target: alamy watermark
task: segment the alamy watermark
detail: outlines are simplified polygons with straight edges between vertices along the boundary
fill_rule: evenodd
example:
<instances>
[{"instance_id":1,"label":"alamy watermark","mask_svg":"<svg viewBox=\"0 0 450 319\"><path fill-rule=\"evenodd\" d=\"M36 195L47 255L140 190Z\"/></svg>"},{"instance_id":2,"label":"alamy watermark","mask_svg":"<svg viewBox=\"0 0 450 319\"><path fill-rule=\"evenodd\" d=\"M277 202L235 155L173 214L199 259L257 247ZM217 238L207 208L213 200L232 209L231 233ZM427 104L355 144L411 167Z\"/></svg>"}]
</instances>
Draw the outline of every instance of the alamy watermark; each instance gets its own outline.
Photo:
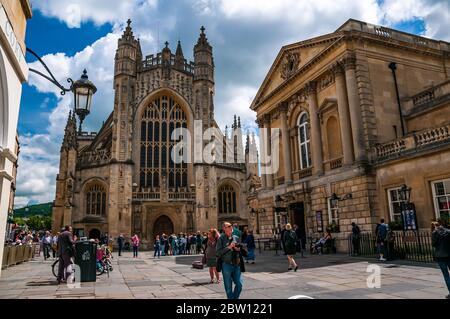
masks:
<instances>
[{"instance_id":1,"label":"alamy watermark","mask_svg":"<svg viewBox=\"0 0 450 319\"><path fill-rule=\"evenodd\" d=\"M194 120L193 138L190 131L186 128L178 128L174 129L170 137L172 141L176 141L170 155L173 162L177 164L184 163L201 163L212 164L216 163L237 164L260 164L261 174L276 174L280 166L279 160L280 140L281 131L277 128L267 129L262 127L259 132L259 143L260 154L254 139L248 144L248 148L244 149L242 132L240 128L233 129L231 133L231 137L224 135L216 126L204 129L202 120Z\"/></svg>"}]
</instances>

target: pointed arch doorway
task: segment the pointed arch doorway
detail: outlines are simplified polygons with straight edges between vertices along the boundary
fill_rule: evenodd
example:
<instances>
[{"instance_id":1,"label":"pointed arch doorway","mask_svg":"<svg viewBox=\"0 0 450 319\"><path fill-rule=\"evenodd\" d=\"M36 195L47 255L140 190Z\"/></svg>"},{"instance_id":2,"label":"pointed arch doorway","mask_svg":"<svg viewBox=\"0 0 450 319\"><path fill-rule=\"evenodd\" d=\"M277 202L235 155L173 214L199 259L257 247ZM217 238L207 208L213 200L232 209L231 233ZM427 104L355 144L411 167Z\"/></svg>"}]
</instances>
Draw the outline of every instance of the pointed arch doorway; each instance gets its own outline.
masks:
<instances>
[{"instance_id":1,"label":"pointed arch doorway","mask_svg":"<svg viewBox=\"0 0 450 319\"><path fill-rule=\"evenodd\" d=\"M155 222L153 228L153 236L160 235L164 234L169 235L174 233L174 228L173 223L169 217L165 215L161 215L163 216L158 217Z\"/></svg>"}]
</instances>

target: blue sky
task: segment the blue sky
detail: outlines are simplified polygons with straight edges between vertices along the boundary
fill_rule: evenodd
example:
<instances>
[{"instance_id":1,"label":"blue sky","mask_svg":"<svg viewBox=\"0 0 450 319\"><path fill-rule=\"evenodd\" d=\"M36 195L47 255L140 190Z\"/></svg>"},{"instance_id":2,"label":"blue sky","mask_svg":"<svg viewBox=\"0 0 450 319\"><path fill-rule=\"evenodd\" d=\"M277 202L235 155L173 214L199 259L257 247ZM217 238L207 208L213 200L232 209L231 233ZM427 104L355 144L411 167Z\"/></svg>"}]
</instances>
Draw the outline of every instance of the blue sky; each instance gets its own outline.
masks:
<instances>
[{"instance_id":1,"label":"blue sky","mask_svg":"<svg viewBox=\"0 0 450 319\"><path fill-rule=\"evenodd\" d=\"M349 18L353 18L398 29L403 31L450 41L450 16L449 1L417 0L360 0L356 1L338 0L214 0L46 0L33 0L33 18L28 22L26 44L41 56L63 85L67 76L77 80L85 66L91 79L99 89L94 99L93 108L85 123L85 130L97 131L112 109L112 82L113 60L118 38L121 34L128 17L133 20L133 31L141 40L144 55L155 53L165 41L169 41L171 49L175 50L176 41L180 39L185 57L192 60L192 49L198 37L200 25L205 25L208 39L213 46L216 69L216 89L215 102L216 118L221 128L232 121L232 113L240 115L245 128L256 131L255 116L249 109L250 104L279 50L284 45L334 31ZM56 175L59 163L59 150L64 127L71 104L71 95L61 98L58 88L31 74L28 84L24 84L18 127L21 144L17 185L16 206L22 206L31 203L52 201L54 197ZM39 68L32 55L26 55L31 67Z\"/></svg>"}]
</instances>

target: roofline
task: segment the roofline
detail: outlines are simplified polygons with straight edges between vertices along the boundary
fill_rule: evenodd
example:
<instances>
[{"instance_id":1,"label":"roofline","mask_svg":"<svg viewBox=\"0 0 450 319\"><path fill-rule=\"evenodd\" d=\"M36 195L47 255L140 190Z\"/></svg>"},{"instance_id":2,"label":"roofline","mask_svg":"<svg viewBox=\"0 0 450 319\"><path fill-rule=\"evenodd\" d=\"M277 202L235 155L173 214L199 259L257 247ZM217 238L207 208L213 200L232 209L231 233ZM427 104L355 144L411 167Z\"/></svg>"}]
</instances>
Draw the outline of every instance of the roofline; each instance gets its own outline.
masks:
<instances>
[{"instance_id":1,"label":"roofline","mask_svg":"<svg viewBox=\"0 0 450 319\"><path fill-rule=\"evenodd\" d=\"M250 109L254 110L254 106L256 98L261 92L261 91L265 86L270 77L269 76L273 72L275 68L278 64L280 59L284 52L289 50L295 47L295 48L304 46L311 45L323 42L326 42L327 39L331 41L340 37L341 35L337 34L333 33L329 33L297 42L285 45L281 47L275 59L266 75L257 92L250 106Z\"/></svg>"},{"instance_id":2,"label":"roofline","mask_svg":"<svg viewBox=\"0 0 450 319\"><path fill-rule=\"evenodd\" d=\"M348 25L353 22L357 23L361 25L370 26L380 27L384 29L405 35L412 36L425 39L430 41L437 42L437 43L442 42L450 45L450 42L444 41L445 40L435 39L431 38L420 35L415 34L406 32L396 29L392 28L382 25L370 23L355 19L351 18L344 22L337 30L336 28L335 32L346 31L360 31L364 32L364 29L362 28L355 30L354 28L346 29L346 25Z\"/></svg>"}]
</instances>

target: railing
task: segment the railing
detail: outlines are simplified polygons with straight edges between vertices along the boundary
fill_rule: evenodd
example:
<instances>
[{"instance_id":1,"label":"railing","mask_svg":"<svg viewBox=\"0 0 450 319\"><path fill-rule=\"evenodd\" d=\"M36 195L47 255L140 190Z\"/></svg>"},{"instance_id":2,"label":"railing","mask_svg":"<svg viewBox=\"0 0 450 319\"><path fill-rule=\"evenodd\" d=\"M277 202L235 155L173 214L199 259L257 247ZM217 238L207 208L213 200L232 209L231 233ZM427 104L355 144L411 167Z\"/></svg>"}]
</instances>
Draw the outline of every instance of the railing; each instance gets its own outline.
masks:
<instances>
[{"instance_id":1,"label":"railing","mask_svg":"<svg viewBox=\"0 0 450 319\"><path fill-rule=\"evenodd\" d=\"M261 255L262 251L269 250L275 250L275 254L279 256L279 252L283 254L283 249L282 244L280 239L276 238L259 238L255 240L256 247ZM296 244L297 248L297 250L301 255L301 257L304 257L303 252L303 247L306 247L306 243L304 244L303 244L301 239L299 239Z\"/></svg>"},{"instance_id":2,"label":"railing","mask_svg":"<svg viewBox=\"0 0 450 319\"><path fill-rule=\"evenodd\" d=\"M88 166L106 164L110 162L111 156L110 150L106 149L103 149L99 150L88 152L81 153L80 157L78 159L78 164L81 166Z\"/></svg>"},{"instance_id":3,"label":"railing","mask_svg":"<svg viewBox=\"0 0 450 319\"><path fill-rule=\"evenodd\" d=\"M195 198L195 193L193 193L187 192L189 193L183 192L176 192L172 193L169 193L168 195L169 201L172 200L181 200L179 201L194 200Z\"/></svg>"},{"instance_id":4,"label":"railing","mask_svg":"<svg viewBox=\"0 0 450 319\"><path fill-rule=\"evenodd\" d=\"M298 172L300 180L302 178L304 178L312 175L312 168L307 168L302 170L301 170Z\"/></svg>"},{"instance_id":5,"label":"railing","mask_svg":"<svg viewBox=\"0 0 450 319\"><path fill-rule=\"evenodd\" d=\"M342 167L342 162L343 158L341 157L333 159L332 159L325 161L324 160L325 170L329 170L336 169Z\"/></svg>"},{"instance_id":6,"label":"railing","mask_svg":"<svg viewBox=\"0 0 450 319\"><path fill-rule=\"evenodd\" d=\"M446 141L450 139L450 125L449 125L438 128L432 129L431 129L419 132L419 133L414 134L415 141L416 147L421 147L436 143L443 141Z\"/></svg>"},{"instance_id":7,"label":"railing","mask_svg":"<svg viewBox=\"0 0 450 319\"><path fill-rule=\"evenodd\" d=\"M160 201L160 192L151 192L141 191L139 192L133 192L132 197L133 195L133 199L150 200Z\"/></svg>"},{"instance_id":8,"label":"railing","mask_svg":"<svg viewBox=\"0 0 450 319\"><path fill-rule=\"evenodd\" d=\"M160 54L159 52L156 56L152 54L153 55L146 56L143 62L142 63L143 70L150 69L163 65L164 63L161 52ZM189 73L193 73L194 71L194 64L193 62L189 62L188 63L186 59L183 59L182 64L182 71L185 71ZM176 64L176 56L173 54L171 54L169 62L170 66L175 66Z\"/></svg>"},{"instance_id":9,"label":"railing","mask_svg":"<svg viewBox=\"0 0 450 319\"><path fill-rule=\"evenodd\" d=\"M433 262L433 248L431 244L431 233L427 231L411 231L403 232L393 232L393 235L385 242L382 247L377 244L376 237L374 233L362 233L359 239L353 239L351 234L348 239L349 254L358 256L378 258L380 250L383 253L385 258L389 260L396 259L407 260L421 262Z\"/></svg>"},{"instance_id":10,"label":"railing","mask_svg":"<svg viewBox=\"0 0 450 319\"><path fill-rule=\"evenodd\" d=\"M2 264L2 269L24 262L28 261L34 258L36 249L40 246L37 244L28 244L24 245L8 245L4 247L3 257Z\"/></svg>"},{"instance_id":11,"label":"railing","mask_svg":"<svg viewBox=\"0 0 450 319\"><path fill-rule=\"evenodd\" d=\"M430 147L438 145L442 143L450 143L450 124L441 127L423 130L424 131L415 132L403 138L375 146L372 151L372 162L381 161L397 157L406 153L421 150Z\"/></svg>"},{"instance_id":12,"label":"railing","mask_svg":"<svg viewBox=\"0 0 450 319\"><path fill-rule=\"evenodd\" d=\"M396 140L384 144L376 145L375 148L377 158L381 158L389 156L393 154L397 154L406 149L405 141L402 139L398 140Z\"/></svg>"},{"instance_id":13,"label":"railing","mask_svg":"<svg viewBox=\"0 0 450 319\"><path fill-rule=\"evenodd\" d=\"M420 92L413 96L404 99L402 106L406 113L406 116L408 116L422 110L428 106L433 106L435 101L441 101L443 97L450 95L450 79L437 85L434 85Z\"/></svg>"},{"instance_id":14,"label":"railing","mask_svg":"<svg viewBox=\"0 0 450 319\"><path fill-rule=\"evenodd\" d=\"M388 29L381 27L374 27L374 30L376 35L388 38L392 37L391 36L391 31Z\"/></svg>"},{"instance_id":15,"label":"railing","mask_svg":"<svg viewBox=\"0 0 450 319\"><path fill-rule=\"evenodd\" d=\"M416 106L430 101L434 99L434 90L430 90L423 92L413 97L413 104Z\"/></svg>"}]
</instances>

